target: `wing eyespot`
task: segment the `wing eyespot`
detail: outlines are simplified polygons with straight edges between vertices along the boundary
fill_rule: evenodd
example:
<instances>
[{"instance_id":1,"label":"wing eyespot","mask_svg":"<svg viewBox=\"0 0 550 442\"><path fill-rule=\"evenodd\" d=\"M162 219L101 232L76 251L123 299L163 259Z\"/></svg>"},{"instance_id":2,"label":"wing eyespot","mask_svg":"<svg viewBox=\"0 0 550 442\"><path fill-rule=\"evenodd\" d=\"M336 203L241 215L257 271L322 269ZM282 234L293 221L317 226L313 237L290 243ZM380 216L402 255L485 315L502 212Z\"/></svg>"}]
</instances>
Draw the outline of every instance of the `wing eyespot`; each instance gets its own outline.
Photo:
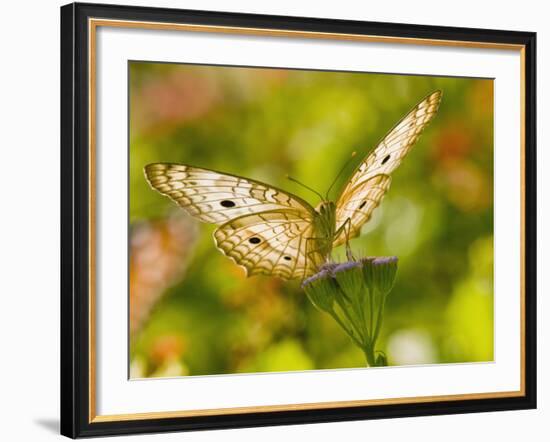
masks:
<instances>
[{"instance_id":1,"label":"wing eyespot","mask_svg":"<svg viewBox=\"0 0 550 442\"><path fill-rule=\"evenodd\" d=\"M361 209L366 205L366 201L364 201L360 204L359 209Z\"/></svg>"},{"instance_id":2,"label":"wing eyespot","mask_svg":"<svg viewBox=\"0 0 550 442\"><path fill-rule=\"evenodd\" d=\"M261 239L257 237L253 237L249 239L249 243L254 244L259 244L261 241Z\"/></svg>"},{"instance_id":3,"label":"wing eyespot","mask_svg":"<svg viewBox=\"0 0 550 442\"><path fill-rule=\"evenodd\" d=\"M391 155L389 154L386 156L385 156L381 163L381 165L382 165L386 164L389 160Z\"/></svg>"},{"instance_id":4,"label":"wing eyespot","mask_svg":"<svg viewBox=\"0 0 550 442\"><path fill-rule=\"evenodd\" d=\"M287 261L291 261L292 258L289 256L284 256L284 259Z\"/></svg>"},{"instance_id":5,"label":"wing eyespot","mask_svg":"<svg viewBox=\"0 0 550 442\"><path fill-rule=\"evenodd\" d=\"M235 202L228 200L222 200L220 203L220 205L226 208L231 208L236 206Z\"/></svg>"}]
</instances>

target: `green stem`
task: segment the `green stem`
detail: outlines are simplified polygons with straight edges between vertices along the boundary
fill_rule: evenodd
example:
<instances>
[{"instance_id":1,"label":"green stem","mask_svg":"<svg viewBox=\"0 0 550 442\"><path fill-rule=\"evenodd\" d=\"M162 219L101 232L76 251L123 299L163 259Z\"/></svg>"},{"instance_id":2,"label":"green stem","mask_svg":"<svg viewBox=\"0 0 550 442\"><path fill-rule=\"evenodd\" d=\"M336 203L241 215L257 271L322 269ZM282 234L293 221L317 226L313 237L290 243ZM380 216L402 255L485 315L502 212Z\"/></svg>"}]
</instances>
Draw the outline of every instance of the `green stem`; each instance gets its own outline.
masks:
<instances>
[{"instance_id":1,"label":"green stem","mask_svg":"<svg viewBox=\"0 0 550 442\"><path fill-rule=\"evenodd\" d=\"M374 289L370 290L369 288L369 326L370 330L369 335L371 337L372 343L373 348L374 346L374 326L373 321L374 317L373 313L374 307L374 295L375 297Z\"/></svg>"},{"instance_id":2,"label":"green stem","mask_svg":"<svg viewBox=\"0 0 550 442\"><path fill-rule=\"evenodd\" d=\"M373 337L373 346L374 346L379 335L379 333L381 329L383 314L384 307L385 303L385 298L384 294L381 298L377 317L376 326Z\"/></svg>"},{"instance_id":3,"label":"green stem","mask_svg":"<svg viewBox=\"0 0 550 442\"><path fill-rule=\"evenodd\" d=\"M352 339L355 344L361 348L362 347L362 343L355 337L352 330L350 330L338 316L334 311L330 311L329 313L346 333Z\"/></svg>"},{"instance_id":4,"label":"green stem","mask_svg":"<svg viewBox=\"0 0 550 442\"><path fill-rule=\"evenodd\" d=\"M369 326L366 320L365 311L366 304L365 299L365 297L362 297L361 301L361 305L359 305L360 317L360 322L361 320L364 336L365 344L369 341L370 341L372 337L369 328ZM366 289L368 293L370 293L370 289Z\"/></svg>"},{"instance_id":5,"label":"green stem","mask_svg":"<svg viewBox=\"0 0 550 442\"><path fill-rule=\"evenodd\" d=\"M374 347L371 345L367 345L362 348L366 358L367 364L370 368L371 367L375 366L375 362Z\"/></svg>"}]
</instances>

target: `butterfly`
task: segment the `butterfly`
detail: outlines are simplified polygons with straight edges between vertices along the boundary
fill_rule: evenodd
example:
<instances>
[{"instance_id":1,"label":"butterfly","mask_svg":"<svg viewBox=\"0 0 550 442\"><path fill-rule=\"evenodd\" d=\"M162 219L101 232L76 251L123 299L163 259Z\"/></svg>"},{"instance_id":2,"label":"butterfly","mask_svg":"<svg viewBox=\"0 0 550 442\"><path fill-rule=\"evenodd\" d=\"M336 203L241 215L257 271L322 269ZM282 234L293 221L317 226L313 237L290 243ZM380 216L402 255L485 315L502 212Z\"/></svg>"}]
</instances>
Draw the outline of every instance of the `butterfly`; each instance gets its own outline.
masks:
<instances>
[{"instance_id":1,"label":"butterfly","mask_svg":"<svg viewBox=\"0 0 550 442\"><path fill-rule=\"evenodd\" d=\"M360 235L362 226L369 220L390 186L392 173L415 143L423 130L436 114L441 100L442 91L435 91L423 99L398 123L387 134L370 154L358 165L334 202L318 194L322 200L315 208L302 198L270 185L251 179L207 169L180 164L156 163L147 165L144 170L146 178L153 189L170 198L194 217L203 222L219 225L213 235L217 248L237 264L244 267L248 276L260 274L276 276L284 279L305 278L317 272L320 266L329 261L334 247L345 243L349 254L349 240Z\"/></svg>"}]
</instances>

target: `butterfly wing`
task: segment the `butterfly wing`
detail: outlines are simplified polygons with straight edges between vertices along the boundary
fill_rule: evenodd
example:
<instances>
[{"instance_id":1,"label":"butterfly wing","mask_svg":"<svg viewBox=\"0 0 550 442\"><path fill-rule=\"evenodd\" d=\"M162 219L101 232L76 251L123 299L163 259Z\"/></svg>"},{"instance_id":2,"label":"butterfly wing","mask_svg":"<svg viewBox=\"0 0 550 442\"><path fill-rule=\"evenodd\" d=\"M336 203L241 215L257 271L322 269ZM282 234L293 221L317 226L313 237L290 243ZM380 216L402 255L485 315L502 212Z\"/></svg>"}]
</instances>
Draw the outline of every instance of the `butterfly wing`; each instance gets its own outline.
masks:
<instances>
[{"instance_id":1,"label":"butterfly wing","mask_svg":"<svg viewBox=\"0 0 550 442\"><path fill-rule=\"evenodd\" d=\"M232 175L185 165L158 163L146 166L145 175L151 186L162 194L169 197L200 221L221 225L214 233L214 238L218 247L221 251L247 270L247 275L268 274L288 279L302 277L312 272L314 266L309 257L315 256L307 252L308 238L313 236L313 225L314 209L305 201L282 190L257 181Z\"/></svg>"},{"instance_id":2,"label":"butterfly wing","mask_svg":"<svg viewBox=\"0 0 550 442\"><path fill-rule=\"evenodd\" d=\"M269 185L249 179L205 169L179 164L155 163L145 166L145 174L148 181L155 190L168 197L201 221L220 225L228 221L244 215L279 209L293 209L306 213L312 213L313 209L305 200Z\"/></svg>"},{"instance_id":3,"label":"butterfly wing","mask_svg":"<svg viewBox=\"0 0 550 442\"><path fill-rule=\"evenodd\" d=\"M213 233L217 246L221 251L247 270L248 275L263 274L277 276L284 279L303 278L315 272L316 267L321 259L318 254L308 253L312 250L313 224L310 216L302 211L291 209L282 209L241 216L222 225Z\"/></svg>"},{"instance_id":4,"label":"butterfly wing","mask_svg":"<svg viewBox=\"0 0 550 442\"><path fill-rule=\"evenodd\" d=\"M436 91L425 98L410 111L384 138L377 146L357 168L337 199L336 216L336 223L337 229L342 227L344 223L349 222L348 236L344 231L334 240L334 246L344 243L347 237L352 238L359 235L361 228L371 217L374 210L378 206L389 187L391 182L390 174L398 167L405 156L411 149L424 129L436 114L441 100L441 91Z\"/></svg>"}]
</instances>

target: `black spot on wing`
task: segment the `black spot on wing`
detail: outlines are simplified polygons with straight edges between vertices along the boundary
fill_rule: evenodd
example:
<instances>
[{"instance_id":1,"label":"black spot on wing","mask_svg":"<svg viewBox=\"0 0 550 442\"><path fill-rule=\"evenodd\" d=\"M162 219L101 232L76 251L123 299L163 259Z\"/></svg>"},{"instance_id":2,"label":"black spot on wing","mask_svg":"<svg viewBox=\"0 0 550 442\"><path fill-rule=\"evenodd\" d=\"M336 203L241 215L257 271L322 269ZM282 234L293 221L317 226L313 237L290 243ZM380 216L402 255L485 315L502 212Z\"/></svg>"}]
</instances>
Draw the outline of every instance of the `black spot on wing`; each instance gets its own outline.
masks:
<instances>
[{"instance_id":1,"label":"black spot on wing","mask_svg":"<svg viewBox=\"0 0 550 442\"><path fill-rule=\"evenodd\" d=\"M228 208L235 207L236 204L232 201L228 200L222 200L220 203L221 206Z\"/></svg>"}]
</instances>

